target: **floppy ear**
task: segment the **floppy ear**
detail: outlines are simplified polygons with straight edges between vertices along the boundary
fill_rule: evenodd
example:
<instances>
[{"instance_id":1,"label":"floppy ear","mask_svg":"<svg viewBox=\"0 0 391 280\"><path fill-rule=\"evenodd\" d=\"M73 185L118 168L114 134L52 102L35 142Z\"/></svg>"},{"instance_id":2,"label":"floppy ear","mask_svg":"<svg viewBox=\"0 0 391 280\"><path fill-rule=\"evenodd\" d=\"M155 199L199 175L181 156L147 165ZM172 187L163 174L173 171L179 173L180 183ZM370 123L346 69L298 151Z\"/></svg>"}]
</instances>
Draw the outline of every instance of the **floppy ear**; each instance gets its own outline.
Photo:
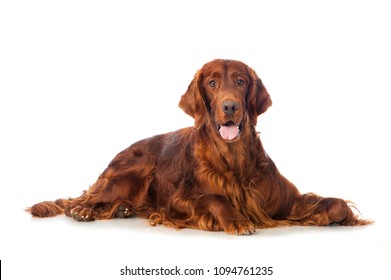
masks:
<instances>
[{"instance_id":1,"label":"floppy ear","mask_svg":"<svg viewBox=\"0 0 391 280\"><path fill-rule=\"evenodd\" d=\"M251 77L251 82L247 98L247 108L249 115L251 124L256 125L258 116L263 113L272 105L272 101L270 96L268 92L262 82L253 69L249 68L249 72Z\"/></svg>"},{"instance_id":2,"label":"floppy ear","mask_svg":"<svg viewBox=\"0 0 391 280\"><path fill-rule=\"evenodd\" d=\"M202 74L200 69L196 74L194 78L188 88L188 89L184 95L183 94L179 103L179 107L187 114L194 118L195 122L195 127L199 129L205 121L206 111L206 107L203 95L202 84Z\"/></svg>"}]
</instances>

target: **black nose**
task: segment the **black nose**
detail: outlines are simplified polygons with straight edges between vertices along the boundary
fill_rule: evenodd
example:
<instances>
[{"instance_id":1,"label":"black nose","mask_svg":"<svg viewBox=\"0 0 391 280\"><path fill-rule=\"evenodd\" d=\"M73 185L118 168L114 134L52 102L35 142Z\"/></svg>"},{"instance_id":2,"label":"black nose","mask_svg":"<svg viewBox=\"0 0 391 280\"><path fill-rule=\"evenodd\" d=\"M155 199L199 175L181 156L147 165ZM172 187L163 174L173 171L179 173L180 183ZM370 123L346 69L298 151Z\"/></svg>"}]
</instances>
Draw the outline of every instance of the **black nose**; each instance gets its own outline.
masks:
<instances>
[{"instance_id":1,"label":"black nose","mask_svg":"<svg viewBox=\"0 0 391 280\"><path fill-rule=\"evenodd\" d=\"M225 100L227 101L223 101L221 107L225 114L231 115L235 113L238 109L238 105L239 106L238 102L231 100Z\"/></svg>"}]
</instances>

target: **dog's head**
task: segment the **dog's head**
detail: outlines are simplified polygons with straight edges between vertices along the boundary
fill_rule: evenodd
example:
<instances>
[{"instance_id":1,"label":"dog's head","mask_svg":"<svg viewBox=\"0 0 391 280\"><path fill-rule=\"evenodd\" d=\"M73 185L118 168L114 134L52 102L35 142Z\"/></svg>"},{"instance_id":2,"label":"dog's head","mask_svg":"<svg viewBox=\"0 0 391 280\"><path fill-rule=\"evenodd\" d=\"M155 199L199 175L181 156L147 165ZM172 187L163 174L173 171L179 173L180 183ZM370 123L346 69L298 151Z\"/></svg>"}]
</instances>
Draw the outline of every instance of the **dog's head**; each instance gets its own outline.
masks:
<instances>
[{"instance_id":1,"label":"dog's head","mask_svg":"<svg viewBox=\"0 0 391 280\"><path fill-rule=\"evenodd\" d=\"M252 69L242 62L233 60L224 60L218 59L205 64L196 74L187 91L181 98L179 105L186 113L195 119L195 125L198 129L209 120L214 123L221 138L228 142L233 142L239 139L242 131L244 122L248 120L251 124L255 126L257 122L257 117L268 109L272 104L270 96L260 79Z\"/></svg>"}]
</instances>

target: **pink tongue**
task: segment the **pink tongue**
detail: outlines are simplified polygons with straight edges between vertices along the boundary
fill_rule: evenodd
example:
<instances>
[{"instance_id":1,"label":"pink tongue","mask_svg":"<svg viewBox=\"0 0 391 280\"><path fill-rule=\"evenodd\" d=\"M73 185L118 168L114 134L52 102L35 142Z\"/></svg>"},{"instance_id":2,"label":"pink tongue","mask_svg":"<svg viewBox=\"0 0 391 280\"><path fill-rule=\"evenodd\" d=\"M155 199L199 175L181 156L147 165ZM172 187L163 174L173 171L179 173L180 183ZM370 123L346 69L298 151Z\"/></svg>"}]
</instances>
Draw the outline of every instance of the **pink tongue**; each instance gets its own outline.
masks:
<instances>
[{"instance_id":1,"label":"pink tongue","mask_svg":"<svg viewBox=\"0 0 391 280\"><path fill-rule=\"evenodd\" d=\"M221 129L220 127L219 132L222 138L226 140L231 140L238 136L239 132L239 130L237 126L235 125L231 125L229 126L221 126Z\"/></svg>"}]
</instances>

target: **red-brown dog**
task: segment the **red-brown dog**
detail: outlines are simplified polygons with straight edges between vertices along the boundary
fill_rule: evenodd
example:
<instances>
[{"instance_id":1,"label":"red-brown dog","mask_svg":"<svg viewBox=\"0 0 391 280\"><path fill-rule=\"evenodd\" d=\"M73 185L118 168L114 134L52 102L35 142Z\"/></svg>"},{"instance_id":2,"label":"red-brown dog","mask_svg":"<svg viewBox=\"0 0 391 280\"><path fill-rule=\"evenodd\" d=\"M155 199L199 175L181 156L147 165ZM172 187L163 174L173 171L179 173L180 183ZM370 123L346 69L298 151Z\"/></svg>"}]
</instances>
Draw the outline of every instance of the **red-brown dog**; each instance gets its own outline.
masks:
<instances>
[{"instance_id":1,"label":"red-brown dog","mask_svg":"<svg viewBox=\"0 0 391 280\"><path fill-rule=\"evenodd\" d=\"M312 193L302 195L293 184L280 174L274 163L266 153L255 129L258 116L266 111L272 103L271 99L265 87L254 71L242 62L230 60L215 60L206 64L197 72L186 93L182 96L179 105L184 111L195 119L195 126L141 140L117 155L93 185L79 197L74 199L60 199L53 202L41 202L28 209L33 216L46 217L64 213L78 221L91 221L97 219L123 218L135 215L150 219L153 225L160 223L178 228L186 227L217 231L223 230L230 234L253 234L255 229L287 225L327 225L335 223L343 225L364 225L371 222L360 219L354 214L346 201L342 199L321 197Z\"/></svg>"}]
</instances>

